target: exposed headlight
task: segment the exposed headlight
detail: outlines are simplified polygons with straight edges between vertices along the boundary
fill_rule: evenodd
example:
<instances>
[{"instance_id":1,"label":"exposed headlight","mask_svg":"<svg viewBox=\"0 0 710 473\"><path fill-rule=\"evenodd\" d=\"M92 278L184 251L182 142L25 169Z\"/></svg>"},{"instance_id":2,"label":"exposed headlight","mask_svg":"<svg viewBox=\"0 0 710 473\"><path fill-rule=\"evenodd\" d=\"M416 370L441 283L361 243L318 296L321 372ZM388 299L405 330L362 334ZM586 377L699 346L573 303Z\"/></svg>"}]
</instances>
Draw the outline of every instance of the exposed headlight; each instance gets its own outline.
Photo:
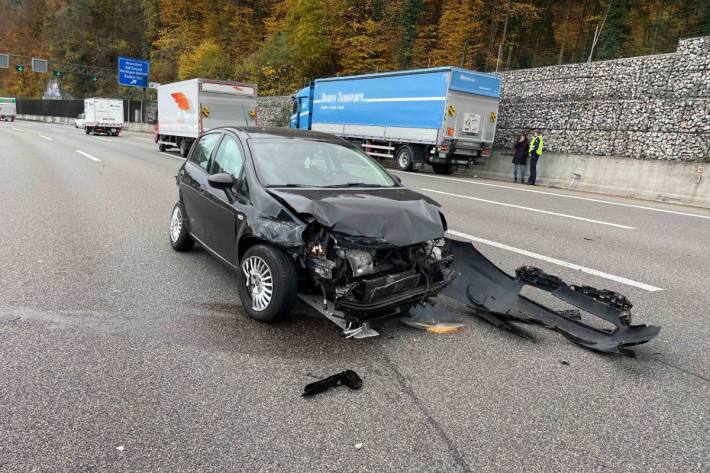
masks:
<instances>
[{"instance_id":1,"label":"exposed headlight","mask_svg":"<svg viewBox=\"0 0 710 473\"><path fill-rule=\"evenodd\" d=\"M374 273L373 256L371 252L362 250L354 250L344 250L345 256L349 262L355 276L357 277Z\"/></svg>"}]
</instances>

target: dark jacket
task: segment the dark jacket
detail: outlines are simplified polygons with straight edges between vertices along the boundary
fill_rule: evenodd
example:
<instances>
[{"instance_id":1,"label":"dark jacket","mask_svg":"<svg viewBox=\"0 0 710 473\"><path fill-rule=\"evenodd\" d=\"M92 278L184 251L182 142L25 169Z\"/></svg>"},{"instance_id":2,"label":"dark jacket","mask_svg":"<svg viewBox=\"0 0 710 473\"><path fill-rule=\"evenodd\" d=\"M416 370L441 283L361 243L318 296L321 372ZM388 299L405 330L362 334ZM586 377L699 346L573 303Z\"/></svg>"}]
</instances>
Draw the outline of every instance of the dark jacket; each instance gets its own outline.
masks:
<instances>
[{"instance_id":1,"label":"dark jacket","mask_svg":"<svg viewBox=\"0 0 710 473\"><path fill-rule=\"evenodd\" d=\"M526 164L528 156L529 144L527 139L521 142L516 140L514 150L514 154L512 162L515 164Z\"/></svg>"}]
</instances>

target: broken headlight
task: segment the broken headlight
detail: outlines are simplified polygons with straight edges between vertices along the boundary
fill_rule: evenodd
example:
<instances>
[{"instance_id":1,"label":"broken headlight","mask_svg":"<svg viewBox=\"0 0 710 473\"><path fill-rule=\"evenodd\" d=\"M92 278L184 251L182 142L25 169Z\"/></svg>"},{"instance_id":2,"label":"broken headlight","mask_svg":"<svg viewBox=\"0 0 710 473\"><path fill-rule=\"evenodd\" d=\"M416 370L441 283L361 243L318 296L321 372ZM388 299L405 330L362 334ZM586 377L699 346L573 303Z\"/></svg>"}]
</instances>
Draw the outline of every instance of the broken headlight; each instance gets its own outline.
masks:
<instances>
[{"instance_id":1,"label":"broken headlight","mask_svg":"<svg viewBox=\"0 0 710 473\"><path fill-rule=\"evenodd\" d=\"M338 256L346 258L350 265L354 276L357 277L371 274L375 272L373 253L372 251L353 249L341 250L343 254Z\"/></svg>"}]
</instances>

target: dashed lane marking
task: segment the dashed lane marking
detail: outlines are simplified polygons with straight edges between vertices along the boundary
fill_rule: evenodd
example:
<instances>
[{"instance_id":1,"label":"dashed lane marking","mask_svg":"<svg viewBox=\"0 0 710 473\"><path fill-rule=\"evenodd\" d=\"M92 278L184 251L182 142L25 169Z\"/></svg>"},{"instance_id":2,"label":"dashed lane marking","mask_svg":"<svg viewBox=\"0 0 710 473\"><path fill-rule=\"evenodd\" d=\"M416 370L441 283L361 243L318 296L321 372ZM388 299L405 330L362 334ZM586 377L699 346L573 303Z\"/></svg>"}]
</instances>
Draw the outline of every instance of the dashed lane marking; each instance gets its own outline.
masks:
<instances>
[{"instance_id":1,"label":"dashed lane marking","mask_svg":"<svg viewBox=\"0 0 710 473\"><path fill-rule=\"evenodd\" d=\"M101 162L101 160L85 152L78 150L75 151L93 161L97 162Z\"/></svg>"}]
</instances>

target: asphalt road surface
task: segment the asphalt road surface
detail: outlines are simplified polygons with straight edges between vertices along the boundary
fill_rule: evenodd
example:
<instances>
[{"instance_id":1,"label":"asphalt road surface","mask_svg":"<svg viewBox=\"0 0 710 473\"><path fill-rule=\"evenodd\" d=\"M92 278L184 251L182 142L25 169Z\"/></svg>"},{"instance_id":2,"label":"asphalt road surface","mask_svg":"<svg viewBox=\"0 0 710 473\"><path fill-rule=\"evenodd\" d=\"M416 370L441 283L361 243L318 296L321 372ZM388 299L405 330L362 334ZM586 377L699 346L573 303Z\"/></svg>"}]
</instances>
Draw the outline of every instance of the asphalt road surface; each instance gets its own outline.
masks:
<instances>
[{"instance_id":1,"label":"asphalt road surface","mask_svg":"<svg viewBox=\"0 0 710 473\"><path fill-rule=\"evenodd\" d=\"M458 176L446 178L427 173L399 174L405 182L442 203L451 229L474 239L479 249L508 272L523 264L533 264L568 281L621 291L634 302L635 322L662 325L658 339L637 349L637 358L603 355L581 349L553 332L531 327L535 342L521 339L467 316L462 333L436 336L390 321L380 328L381 338L344 341L332 323L301 307L287 322L269 326L249 319L238 304L234 274L200 249L181 254L171 250L168 239L169 215L176 199L175 174L182 161L175 153L158 153L151 136L127 133L115 138L95 137L66 126L15 121L0 127L0 471L239 471L708 471L710 467L710 254L710 211ZM365 383L359 392L342 387L309 399L300 397L304 384L345 369L357 370Z\"/></svg>"}]
</instances>

